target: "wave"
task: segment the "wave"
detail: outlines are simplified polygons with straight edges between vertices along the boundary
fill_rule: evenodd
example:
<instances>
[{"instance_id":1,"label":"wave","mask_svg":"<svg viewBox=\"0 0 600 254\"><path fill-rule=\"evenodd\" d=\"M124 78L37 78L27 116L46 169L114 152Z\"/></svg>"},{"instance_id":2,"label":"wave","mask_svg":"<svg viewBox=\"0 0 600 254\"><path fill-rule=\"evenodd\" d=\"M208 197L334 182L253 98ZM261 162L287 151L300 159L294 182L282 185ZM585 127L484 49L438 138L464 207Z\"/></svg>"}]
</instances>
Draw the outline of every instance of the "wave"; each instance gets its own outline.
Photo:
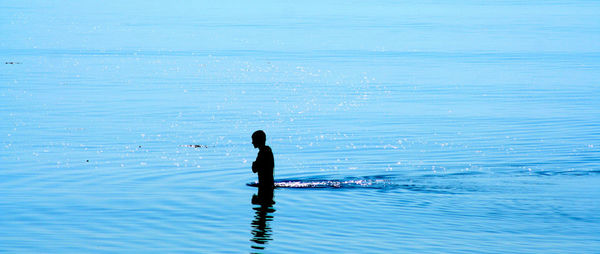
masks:
<instances>
[{"instance_id":1,"label":"wave","mask_svg":"<svg viewBox=\"0 0 600 254\"><path fill-rule=\"evenodd\" d=\"M380 189L386 185L386 182L383 180L282 180L274 182L275 188L373 188ZM256 182L246 184L249 186L258 187L258 183Z\"/></svg>"},{"instance_id":2,"label":"wave","mask_svg":"<svg viewBox=\"0 0 600 254\"><path fill-rule=\"evenodd\" d=\"M276 189L365 189L388 190L403 190L425 193L452 194L456 194L463 191L451 186L445 186L428 183L421 184L412 182L411 181L403 183L397 180L391 179L384 179L376 177L367 177L363 178L350 178L338 180L336 179L285 179L279 180L274 183ZM253 182L245 184L252 187L258 187L258 182Z\"/></svg>"}]
</instances>

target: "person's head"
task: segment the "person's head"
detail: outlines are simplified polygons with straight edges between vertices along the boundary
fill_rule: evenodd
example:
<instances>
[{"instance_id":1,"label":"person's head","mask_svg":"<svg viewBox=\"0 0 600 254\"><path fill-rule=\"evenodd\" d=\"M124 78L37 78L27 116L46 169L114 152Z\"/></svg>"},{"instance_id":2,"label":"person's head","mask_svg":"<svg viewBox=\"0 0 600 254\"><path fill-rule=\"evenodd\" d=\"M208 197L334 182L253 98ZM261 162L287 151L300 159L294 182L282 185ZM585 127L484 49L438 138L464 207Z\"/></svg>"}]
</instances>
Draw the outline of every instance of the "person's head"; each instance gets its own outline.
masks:
<instances>
[{"instance_id":1,"label":"person's head","mask_svg":"<svg viewBox=\"0 0 600 254\"><path fill-rule=\"evenodd\" d=\"M256 130L252 135L252 143L255 149L256 148L257 148L265 146L266 138L266 134L261 130Z\"/></svg>"}]
</instances>

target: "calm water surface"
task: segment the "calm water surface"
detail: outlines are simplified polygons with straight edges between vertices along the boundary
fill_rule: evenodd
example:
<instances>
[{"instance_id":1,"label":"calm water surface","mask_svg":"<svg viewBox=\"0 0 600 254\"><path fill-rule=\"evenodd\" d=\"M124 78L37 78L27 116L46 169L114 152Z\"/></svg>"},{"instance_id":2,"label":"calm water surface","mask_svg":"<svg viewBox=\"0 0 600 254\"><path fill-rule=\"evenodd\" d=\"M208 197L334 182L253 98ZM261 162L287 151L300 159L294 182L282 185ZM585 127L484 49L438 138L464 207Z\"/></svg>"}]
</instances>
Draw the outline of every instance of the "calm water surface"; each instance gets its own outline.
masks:
<instances>
[{"instance_id":1,"label":"calm water surface","mask_svg":"<svg viewBox=\"0 0 600 254\"><path fill-rule=\"evenodd\" d=\"M306 2L232 2L212 3L155 1L107 2L80 1L65 3L2 1L0 7L0 160L0 252L256 252L277 253L310 252L385 253L393 252L592 253L600 250L600 18L600 4L593 1L456 1L451 4L432 1ZM255 206L250 202L257 189L246 185L256 180L250 169L257 152L252 148L250 135L257 129L263 129L275 154L275 179L303 188L277 188L273 207Z\"/></svg>"}]
</instances>

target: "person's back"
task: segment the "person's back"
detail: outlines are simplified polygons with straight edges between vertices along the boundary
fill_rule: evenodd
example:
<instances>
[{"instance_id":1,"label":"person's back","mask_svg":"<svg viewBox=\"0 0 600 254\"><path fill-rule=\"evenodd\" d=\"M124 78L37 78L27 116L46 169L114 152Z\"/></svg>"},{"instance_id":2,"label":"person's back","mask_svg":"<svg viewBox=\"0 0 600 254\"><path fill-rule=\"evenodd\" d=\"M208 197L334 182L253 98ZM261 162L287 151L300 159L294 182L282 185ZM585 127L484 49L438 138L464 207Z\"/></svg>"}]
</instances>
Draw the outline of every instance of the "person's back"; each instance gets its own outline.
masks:
<instances>
[{"instance_id":1,"label":"person's back","mask_svg":"<svg viewBox=\"0 0 600 254\"><path fill-rule=\"evenodd\" d=\"M272 187L274 184L274 160L272 151L269 146L263 146L265 147L259 148L259 152L255 163L255 167L258 174L259 185L266 187ZM253 169L254 171L254 166Z\"/></svg>"},{"instance_id":2,"label":"person's back","mask_svg":"<svg viewBox=\"0 0 600 254\"><path fill-rule=\"evenodd\" d=\"M256 160L252 165L252 170L254 173L258 173L258 177L259 187L267 187L274 188L274 159L272 151L270 147L265 145L266 139L266 134L260 130L255 132L252 136L252 142L255 148L258 148L259 150Z\"/></svg>"}]
</instances>

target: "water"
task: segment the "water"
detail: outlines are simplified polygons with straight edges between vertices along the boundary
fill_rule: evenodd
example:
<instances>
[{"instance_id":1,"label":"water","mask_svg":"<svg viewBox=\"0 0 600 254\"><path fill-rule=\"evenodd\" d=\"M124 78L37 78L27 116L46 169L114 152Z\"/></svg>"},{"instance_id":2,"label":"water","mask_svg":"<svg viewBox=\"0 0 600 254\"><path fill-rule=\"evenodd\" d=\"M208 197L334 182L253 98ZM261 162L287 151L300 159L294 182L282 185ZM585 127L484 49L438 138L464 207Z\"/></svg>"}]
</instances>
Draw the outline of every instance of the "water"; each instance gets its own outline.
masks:
<instances>
[{"instance_id":1,"label":"water","mask_svg":"<svg viewBox=\"0 0 600 254\"><path fill-rule=\"evenodd\" d=\"M377 2L232 2L212 3L152 1L104 2L81 1L65 3L3 1L0 5L0 119L0 252L316 252L385 253L394 252L591 253L600 250L600 45L600 4L592 1L557 1L458 1L451 4L432 1ZM276 189L273 207L254 206L251 201L257 189L246 185L256 180L250 168L258 150L252 149L250 134L262 128L275 154L275 177L284 187Z\"/></svg>"}]
</instances>

